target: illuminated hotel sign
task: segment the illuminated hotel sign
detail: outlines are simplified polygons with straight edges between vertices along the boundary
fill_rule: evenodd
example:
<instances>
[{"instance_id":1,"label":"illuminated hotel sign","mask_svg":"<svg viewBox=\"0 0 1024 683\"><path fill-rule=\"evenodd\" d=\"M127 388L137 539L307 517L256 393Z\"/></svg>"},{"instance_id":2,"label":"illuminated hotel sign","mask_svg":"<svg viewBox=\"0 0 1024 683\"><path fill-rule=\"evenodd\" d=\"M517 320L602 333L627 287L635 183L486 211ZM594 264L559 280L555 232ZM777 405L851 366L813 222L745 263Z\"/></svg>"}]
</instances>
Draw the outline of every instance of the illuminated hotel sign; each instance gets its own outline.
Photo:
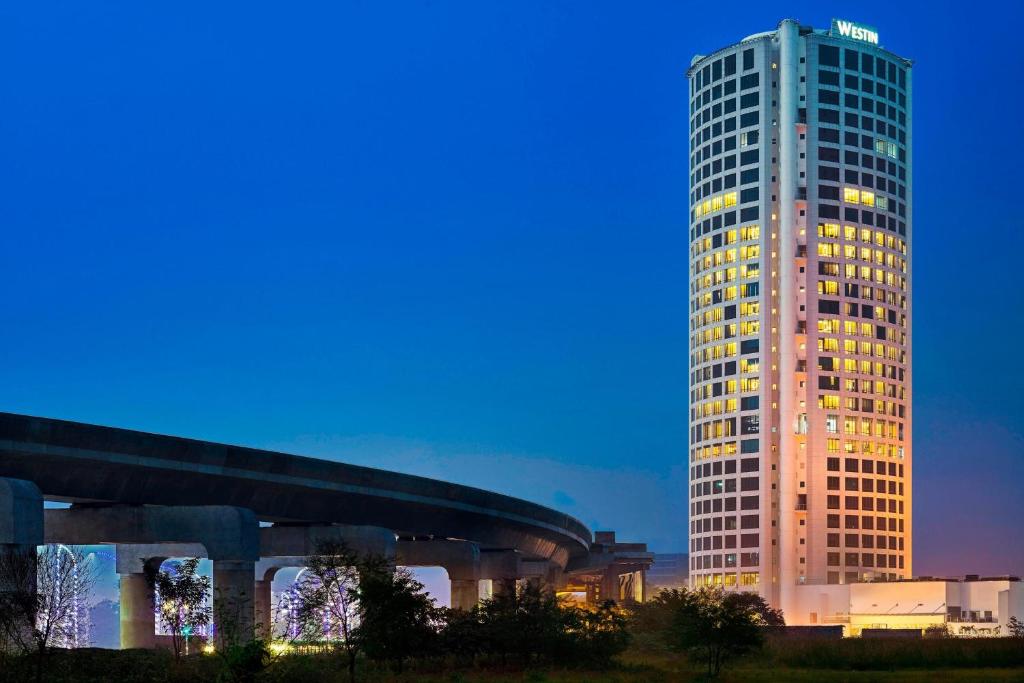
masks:
<instances>
[{"instance_id":1,"label":"illuminated hotel sign","mask_svg":"<svg viewBox=\"0 0 1024 683\"><path fill-rule=\"evenodd\" d=\"M875 45L879 45L879 34L875 28L853 22L837 19L833 19L830 34L834 37L842 37L869 43Z\"/></svg>"}]
</instances>

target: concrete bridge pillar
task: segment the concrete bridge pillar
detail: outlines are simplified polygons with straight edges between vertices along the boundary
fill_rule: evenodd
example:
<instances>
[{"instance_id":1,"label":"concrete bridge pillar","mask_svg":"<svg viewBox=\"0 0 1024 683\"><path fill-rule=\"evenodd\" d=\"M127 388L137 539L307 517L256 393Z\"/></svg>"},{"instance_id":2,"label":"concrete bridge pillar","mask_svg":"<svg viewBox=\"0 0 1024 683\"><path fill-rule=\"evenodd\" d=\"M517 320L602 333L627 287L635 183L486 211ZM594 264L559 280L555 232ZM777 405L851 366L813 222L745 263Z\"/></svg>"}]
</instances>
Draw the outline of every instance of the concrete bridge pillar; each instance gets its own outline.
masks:
<instances>
[{"instance_id":1,"label":"concrete bridge pillar","mask_svg":"<svg viewBox=\"0 0 1024 683\"><path fill-rule=\"evenodd\" d=\"M43 498L37 486L32 482L18 479L0 478L0 593L9 594L14 593L26 599L36 594L37 576L36 569L37 559L37 546L43 544ZM33 625L31 614L25 614L22 626L26 636Z\"/></svg>"},{"instance_id":2,"label":"concrete bridge pillar","mask_svg":"<svg viewBox=\"0 0 1024 683\"><path fill-rule=\"evenodd\" d=\"M256 579L254 583L254 608L255 632L258 639L269 640L273 638L272 576L270 579Z\"/></svg>"},{"instance_id":3,"label":"concrete bridge pillar","mask_svg":"<svg viewBox=\"0 0 1024 683\"><path fill-rule=\"evenodd\" d=\"M70 509L45 510L45 539L47 543L83 544L121 544L118 560L118 573L122 575L122 590L127 594L130 608L121 616L128 633L122 633L122 643L148 645L152 631L151 617L145 613L145 607L152 604L152 597L142 589L147 562L151 569L170 556L209 557L214 563L214 618L219 640L229 632L232 639L244 642L253 638L253 566L259 555L259 522L250 510L229 506L112 506L74 505Z\"/></svg>"},{"instance_id":4,"label":"concrete bridge pillar","mask_svg":"<svg viewBox=\"0 0 1024 683\"><path fill-rule=\"evenodd\" d=\"M548 560L522 560L521 565L521 571L528 581L551 593L556 593L565 586L565 577L562 568L555 563Z\"/></svg>"},{"instance_id":5,"label":"concrete bridge pillar","mask_svg":"<svg viewBox=\"0 0 1024 683\"><path fill-rule=\"evenodd\" d=\"M492 597L516 591L518 586L518 580L524 576L523 571L521 554L514 550L508 549L488 550L481 551L480 578L485 579L490 579L492 583Z\"/></svg>"},{"instance_id":6,"label":"concrete bridge pillar","mask_svg":"<svg viewBox=\"0 0 1024 683\"><path fill-rule=\"evenodd\" d=\"M393 564L396 551L395 534L391 530L379 527L353 525L297 524L277 524L260 528L260 559L255 566L254 596L256 637L270 640L273 636L272 582L279 569L290 567L303 567L323 543L342 543L350 550L362 556L380 557Z\"/></svg>"},{"instance_id":7,"label":"concrete bridge pillar","mask_svg":"<svg viewBox=\"0 0 1024 683\"><path fill-rule=\"evenodd\" d=\"M469 611L479 603L479 581L475 579L451 579L451 608Z\"/></svg>"},{"instance_id":8,"label":"concrete bridge pillar","mask_svg":"<svg viewBox=\"0 0 1024 683\"><path fill-rule=\"evenodd\" d=\"M119 575L120 620L120 645L122 649L153 648L156 644L155 630L156 624L153 588L148 577L141 573Z\"/></svg>"},{"instance_id":9,"label":"concrete bridge pillar","mask_svg":"<svg viewBox=\"0 0 1024 683\"><path fill-rule=\"evenodd\" d=\"M422 566L439 566L445 569L451 583L451 606L455 609L470 610L479 603L479 589L481 554L477 545L467 541L443 539L434 540L400 540L397 546L396 563L401 566L411 567Z\"/></svg>"},{"instance_id":10,"label":"concrete bridge pillar","mask_svg":"<svg viewBox=\"0 0 1024 683\"><path fill-rule=\"evenodd\" d=\"M115 553L115 565L119 578L119 608L120 645L122 649L150 649L156 647L156 635L155 592L153 579L165 560L172 557L203 557L207 552L201 544L118 544Z\"/></svg>"},{"instance_id":11,"label":"concrete bridge pillar","mask_svg":"<svg viewBox=\"0 0 1024 683\"><path fill-rule=\"evenodd\" d=\"M213 559L213 613L218 646L251 640L254 634L254 609L255 605L254 586L255 561L238 561Z\"/></svg>"}]
</instances>

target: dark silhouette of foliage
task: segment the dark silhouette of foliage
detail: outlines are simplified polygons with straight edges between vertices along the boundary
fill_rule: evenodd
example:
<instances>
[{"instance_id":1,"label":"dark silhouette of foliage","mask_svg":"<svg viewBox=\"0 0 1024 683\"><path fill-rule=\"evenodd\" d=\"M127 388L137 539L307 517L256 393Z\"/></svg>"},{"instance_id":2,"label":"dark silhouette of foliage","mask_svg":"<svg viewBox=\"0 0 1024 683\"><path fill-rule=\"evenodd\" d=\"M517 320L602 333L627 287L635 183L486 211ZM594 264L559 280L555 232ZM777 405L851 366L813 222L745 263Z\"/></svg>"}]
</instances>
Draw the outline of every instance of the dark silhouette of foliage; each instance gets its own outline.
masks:
<instances>
[{"instance_id":1,"label":"dark silhouette of foliage","mask_svg":"<svg viewBox=\"0 0 1024 683\"><path fill-rule=\"evenodd\" d=\"M717 676L727 661L762 646L767 628L785 626L782 612L771 608L761 596L751 593L728 593L716 588L703 587L694 590L678 589L664 591L647 603L638 607L633 618L634 628L641 633L658 634L670 649L687 653L706 664L708 676Z\"/></svg>"},{"instance_id":2,"label":"dark silhouette of foliage","mask_svg":"<svg viewBox=\"0 0 1024 683\"><path fill-rule=\"evenodd\" d=\"M362 620L359 627L367 657L372 660L389 662L400 673L406 659L427 657L436 653L439 639L438 632L442 613L428 594L423 592L424 584L417 582L405 568L393 570L376 562L369 566L364 560L361 570L358 594L362 609Z\"/></svg>"},{"instance_id":3,"label":"dark silhouette of foliage","mask_svg":"<svg viewBox=\"0 0 1024 683\"><path fill-rule=\"evenodd\" d=\"M303 639L312 642L332 641L344 655L350 682L356 681L356 663L365 643L361 626L365 606L359 596L361 557L344 543L322 542L316 547L316 554L306 558L306 571L295 589L296 609L296 619Z\"/></svg>"},{"instance_id":4,"label":"dark silhouette of foliage","mask_svg":"<svg viewBox=\"0 0 1024 683\"><path fill-rule=\"evenodd\" d=\"M1024 639L1024 622L1023 622L1015 616L1012 616L1008 623L1008 632L1011 637Z\"/></svg>"},{"instance_id":5,"label":"dark silhouette of foliage","mask_svg":"<svg viewBox=\"0 0 1024 683\"><path fill-rule=\"evenodd\" d=\"M212 588L211 579L198 573L199 558L188 558L174 564L169 570L159 570L149 576L158 595L159 605L157 611L160 621L171 634L174 653L176 658L182 654L186 641L193 632L210 624L212 617L211 609L208 604Z\"/></svg>"},{"instance_id":6,"label":"dark silhouette of foliage","mask_svg":"<svg viewBox=\"0 0 1024 683\"><path fill-rule=\"evenodd\" d=\"M62 545L47 545L38 550L34 547L25 550L0 548L0 650L33 656L35 680L44 680L48 653L55 646L70 646L80 638L83 615L79 613L96 581L95 567L87 561L81 548Z\"/></svg>"}]
</instances>

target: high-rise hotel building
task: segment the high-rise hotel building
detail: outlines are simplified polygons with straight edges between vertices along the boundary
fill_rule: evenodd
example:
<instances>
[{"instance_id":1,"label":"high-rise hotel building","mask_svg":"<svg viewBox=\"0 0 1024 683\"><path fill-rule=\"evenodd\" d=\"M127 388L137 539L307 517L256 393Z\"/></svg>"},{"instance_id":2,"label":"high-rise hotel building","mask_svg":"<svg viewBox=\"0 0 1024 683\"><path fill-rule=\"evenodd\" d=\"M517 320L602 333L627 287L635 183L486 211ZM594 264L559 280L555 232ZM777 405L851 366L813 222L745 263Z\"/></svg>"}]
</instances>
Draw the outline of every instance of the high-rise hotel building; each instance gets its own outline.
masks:
<instances>
[{"instance_id":1,"label":"high-rise hotel building","mask_svg":"<svg viewBox=\"0 0 1024 683\"><path fill-rule=\"evenodd\" d=\"M690 337L690 582L756 591L785 610L799 586L909 578L912 569L911 334L911 62L880 47L875 29L837 19L827 31L786 20L774 31L757 34L709 55L695 57L688 72L690 156L689 287Z\"/></svg>"}]
</instances>

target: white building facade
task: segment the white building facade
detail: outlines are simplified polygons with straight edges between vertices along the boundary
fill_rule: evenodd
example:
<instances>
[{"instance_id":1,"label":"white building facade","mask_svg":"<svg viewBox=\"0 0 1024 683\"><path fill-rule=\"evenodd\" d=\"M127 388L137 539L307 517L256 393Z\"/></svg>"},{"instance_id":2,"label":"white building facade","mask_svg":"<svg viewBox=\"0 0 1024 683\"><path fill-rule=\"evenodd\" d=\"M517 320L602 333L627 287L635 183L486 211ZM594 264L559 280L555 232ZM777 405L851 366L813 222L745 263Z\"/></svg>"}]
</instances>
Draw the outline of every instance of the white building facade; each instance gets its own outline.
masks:
<instances>
[{"instance_id":1,"label":"white building facade","mask_svg":"<svg viewBox=\"0 0 1024 683\"><path fill-rule=\"evenodd\" d=\"M785 611L807 612L796 590L802 586L843 586L868 581L891 581L912 577L911 312L911 62L879 47L877 30L841 20L821 31L785 19L775 31L755 35L707 56L696 56L689 69L690 197L689 311L690 317L690 585L714 585L758 592Z\"/></svg>"}]
</instances>

